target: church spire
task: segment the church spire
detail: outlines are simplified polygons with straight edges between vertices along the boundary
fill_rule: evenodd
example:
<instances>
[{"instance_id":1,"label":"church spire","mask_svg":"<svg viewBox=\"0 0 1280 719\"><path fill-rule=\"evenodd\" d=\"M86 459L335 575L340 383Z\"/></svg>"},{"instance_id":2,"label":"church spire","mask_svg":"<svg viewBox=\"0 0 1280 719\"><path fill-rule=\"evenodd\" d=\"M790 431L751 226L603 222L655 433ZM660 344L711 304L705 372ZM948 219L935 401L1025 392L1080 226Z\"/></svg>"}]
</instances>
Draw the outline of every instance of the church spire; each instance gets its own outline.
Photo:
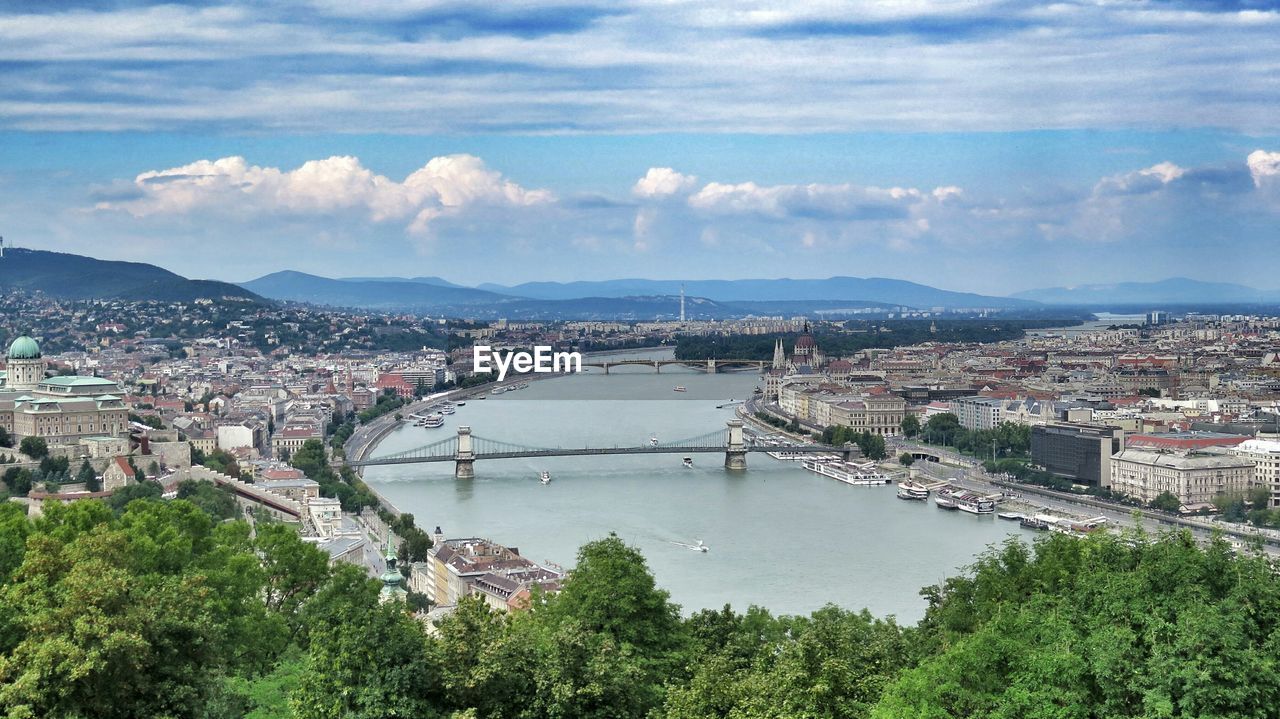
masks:
<instances>
[{"instance_id":1,"label":"church spire","mask_svg":"<svg viewBox=\"0 0 1280 719\"><path fill-rule=\"evenodd\" d=\"M380 594L380 600L384 602L389 601L402 601L406 599L408 592L402 587L403 577L397 568L397 559L394 549L394 544L389 536L385 557L386 569L380 578L383 584Z\"/></svg>"}]
</instances>

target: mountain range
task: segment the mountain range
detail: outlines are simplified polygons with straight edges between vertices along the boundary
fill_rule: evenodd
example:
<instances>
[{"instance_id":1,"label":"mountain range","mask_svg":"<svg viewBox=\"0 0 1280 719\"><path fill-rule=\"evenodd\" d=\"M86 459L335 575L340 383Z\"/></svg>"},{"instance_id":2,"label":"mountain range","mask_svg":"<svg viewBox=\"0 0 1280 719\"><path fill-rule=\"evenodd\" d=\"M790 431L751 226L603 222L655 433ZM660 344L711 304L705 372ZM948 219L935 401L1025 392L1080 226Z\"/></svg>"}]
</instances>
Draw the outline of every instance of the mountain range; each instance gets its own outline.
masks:
<instances>
[{"instance_id":1,"label":"mountain range","mask_svg":"<svg viewBox=\"0 0 1280 719\"><path fill-rule=\"evenodd\" d=\"M1114 305L1189 305L1270 304L1280 303L1280 291L1262 290L1234 283L1210 282L1180 277L1151 282L1127 282L1104 284L1086 284L1077 286L1044 288L1014 293L1014 297L1046 304L1085 306Z\"/></svg>"},{"instance_id":2,"label":"mountain range","mask_svg":"<svg viewBox=\"0 0 1280 719\"><path fill-rule=\"evenodd\" d=\"M678 317L681 292L685 297L688 317L700 319L724 319L753 315L825 314L836 317L870 309L992 308L1035 311L1046 306L1104 307L1204 307L1228 305L1280 305L1280 291L1262 290L1233 283L1174 278L1153 282L1128 282L1042 288L1000 297L944 290L905 280L840 276L822 279L666 280L628 279L567 282L532 282L514 285L484 284L471 288L433 276L402 277L379 276L330 278L294 271L275 272L237 285L213 280L192 280L151 264L97 259L80 255L10 247L0 260L0 289L34 290L59 299L100 299L190 301L201 298L247 301L281 300L333 306L480 318L640 320Z\"/></svg>"},{"instance_id":3,"label":"mountain range","mask_svg":"<svg viewBox=\"0 0 1280 719\"><path fill-rule=\"evenodd\" d=\"M22 248L6 248L0 261L0 289L16 289L28 292L40 292L53 298L69 300L106 299L188 302L202 298L261 302L262 298L251 291L234 284L211 280L192 280L156 266L144 263L103 260L72 254Z\"/></svg>"}]
</instances>

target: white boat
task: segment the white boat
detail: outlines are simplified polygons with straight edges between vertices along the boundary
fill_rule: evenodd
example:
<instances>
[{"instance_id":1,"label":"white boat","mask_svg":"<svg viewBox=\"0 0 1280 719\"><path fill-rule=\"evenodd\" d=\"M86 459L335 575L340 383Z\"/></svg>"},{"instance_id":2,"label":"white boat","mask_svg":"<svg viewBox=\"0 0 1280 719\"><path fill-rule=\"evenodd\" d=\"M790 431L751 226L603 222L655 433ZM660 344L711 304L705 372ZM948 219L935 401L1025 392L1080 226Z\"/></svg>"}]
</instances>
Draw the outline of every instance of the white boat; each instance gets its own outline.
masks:
<instances>
[{"instance_id":1,"label":"white boat","mask_svg":"<svg viewBox=\"0 0 1280 719\"><path fill-rule=\"evenodd\" d=\"M899 499L922 501L927 500L930 490L924 486L910 480L899 483L897 494Z\"/></svg>"},{"instance_id":2,"label":"white boat","mask_svg":"<svg viewBox=\"0 0 1280 719\"><path fill-rule=\"evenodd\" d=\"M421 420L421 426L428 428L438 428L443 426L445 421L444 416L437 413L428 415Z\"/></svg>"},{"instance_id":3,"label":"white boat","mask_svg":"<svg viewBox=\"0 0 1280 719\"><path fill-rule=\"evenodd\" d=\"M868 486L889 484L892 480L877 470L874 462L859 464L848 462L834 462L815 460L803 460L802 467L807 470L823 476L828 477L847 484L861 486Z\"/></svg>"},{"instance_id":4,"label":"white boat","mask_svg":"<svg viewBox=\"0 0 1280 719\"><path fill-rule=\"evenodd\" d=\"M539 479L542 484L549 484L551 481L551 476L549 472L545 470L542 470L539 476Z\"/></svg>"},{"instance_id":5,"label":"white boat","mask_svg":"<svg viewBox=\"0 0 1280 719\"><path fill-rule=\"evenodd\" d=\"M649 440L650 446L658 446L659 442L658 438L655 436L651 436Z\"/></svg>"},{"instance_id":6,"label":"white boat","mask_svg":"<svg viewBox=\"0 0 1280 719\"><path fill-rule=\"evenodd\" d=\"M683 466L687 468L691 468L694 466L692 457L685 456L682 461Z\"/></svg>"},{"instance_id":7,"label":"white boat","mask_svg":"<svg viewBox=\"0 0 1280 719\"><path fill-rule=\"evenodd\" d=\"M672 391L679 392L685 392L688 390L683 386L675 386Z\"/></svg>"},{"instance_id":8,"label":"white boat","mask_svg":"<svg viewBox=\"0 0 1280 719\"><path fill-rule=\"evenodd\" d=\"M695 551L705 553L709 551L709 547L706 546L702 540L697 540L697 544L692 547Z\"/></svg>"},{"instance_id":9,"label":"white boat","mask_svg":"<svg viewBox=\"0 0 1280 719\"><path fill-rule=\"evenodd\" d=\"M957 509L973 514L994 514L996 506L995 501L987 497L969 491L953 489L944 489L939 492L936 502L945 498L955 505Z\"/></svg>"},{"instance_id":10,"label":"white boat","mask_svg":"<svg viewBox=\"0 0 1280 719\"><path fill-rule=\"evenodd\" d=\"M455 403L456 408L457 407L461 407L466 405L466 401L459 401Z\"/></svg>"},{"instance_id":11,"label":"white boat","mask_svg":"<svg viewBox=\"0 0 1280 719\"><path fill-rule=\"evenodd\" d=\"M496 395L501 394L508 390L503 387L496 387L490 391L490 395Z\"/></svg>"},{"instance_id":12,"label":"white boat","mask_svg":"<svg viewBox=\"0 0 1280 719\"><path fill-rule=\"evenodd\" d=\"M445 415L450 415L456 413L456 406L449 404L439 406L438 411L439 413Z\"/></svg>"}]
</instances>

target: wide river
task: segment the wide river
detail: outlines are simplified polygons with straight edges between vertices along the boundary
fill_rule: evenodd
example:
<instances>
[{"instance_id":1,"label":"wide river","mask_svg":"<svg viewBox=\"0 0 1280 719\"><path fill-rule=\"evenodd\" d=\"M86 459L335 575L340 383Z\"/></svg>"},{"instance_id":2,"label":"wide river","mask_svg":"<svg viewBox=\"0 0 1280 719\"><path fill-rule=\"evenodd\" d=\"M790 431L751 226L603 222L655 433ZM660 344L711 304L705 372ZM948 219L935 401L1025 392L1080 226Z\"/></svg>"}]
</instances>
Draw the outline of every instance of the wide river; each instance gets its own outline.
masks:
<instances>
[{"instance_id":1,"label":"wide river","mask_svg":"<svg viewBox=\"0 0 1280 719\"><path fill-rule=\"evenodd\" d=\"M1031 537L1013 522L935 509L934 504L897 500L894 487L852 487L805 471L795 462L775 460L761 453L749 454L747 472L726 473L722 454L693 454L694 468L683 467L680 455L596 456L478 461L475 480L455 481L452 462L369 467L365 480L425 529L441 526L448 537L481 536L517 548L530 559L572 567L579 545L614 532L643 552L658 581L687 612L731 604L740 611L754 603L780 614L806 613L830 603L914 623L927 607L918 590L960 571L988 546L1014 534ZM373 456L398 452L447 438L460 425L471 426L474 436L534 447L630 446L646 444L652 436L666 442L721 430L734 411L724 403L749 396L759 381L755 372L715 374L665 367L659 375L650 368L624 368L532 382L526 389L469 401L436 430L403 425L380 443ZM711 549L705 554L688 549L700 539ZM537 480L543 469L554 478L547 486Z\"/></svg>"}]
</instances>

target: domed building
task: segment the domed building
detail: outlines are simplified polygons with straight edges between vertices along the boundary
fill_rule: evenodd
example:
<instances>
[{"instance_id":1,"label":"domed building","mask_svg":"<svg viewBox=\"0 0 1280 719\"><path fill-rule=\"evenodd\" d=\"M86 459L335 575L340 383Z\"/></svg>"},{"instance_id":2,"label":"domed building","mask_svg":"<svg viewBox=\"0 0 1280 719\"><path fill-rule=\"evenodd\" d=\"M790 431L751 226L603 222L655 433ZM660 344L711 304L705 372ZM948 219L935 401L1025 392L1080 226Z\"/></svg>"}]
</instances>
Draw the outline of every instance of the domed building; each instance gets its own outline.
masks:
<instances>
[{"instance_id":1,"label":"domed building","mask_svg":"<svg viewBox=\"0 0 1280 719\"><path fill-rule=\"evenodd\" d=\"M11 343L7 355L7 367L3 383L0 387L5 390L28 391L34 390L44 378L45 366L38 343L30 337L20 336Z\"/></svg>"},{"instance_id":2,"label":"domed building","mask_svg":"<svg viewBox=\"0 0 1280 719\"><path fill-rule=\"evenodd\" d=\"M11 343L7 352L5 370L0 373L0 424L17 442L28 436L44 437L50 445L78 444L81 440L93 438L128 438L128 409L120 396L120 388L116 382L101 377L69 376L45 377L47 367L38 343L32 337L20 336Z\"/></svg>"}]
</instances>

